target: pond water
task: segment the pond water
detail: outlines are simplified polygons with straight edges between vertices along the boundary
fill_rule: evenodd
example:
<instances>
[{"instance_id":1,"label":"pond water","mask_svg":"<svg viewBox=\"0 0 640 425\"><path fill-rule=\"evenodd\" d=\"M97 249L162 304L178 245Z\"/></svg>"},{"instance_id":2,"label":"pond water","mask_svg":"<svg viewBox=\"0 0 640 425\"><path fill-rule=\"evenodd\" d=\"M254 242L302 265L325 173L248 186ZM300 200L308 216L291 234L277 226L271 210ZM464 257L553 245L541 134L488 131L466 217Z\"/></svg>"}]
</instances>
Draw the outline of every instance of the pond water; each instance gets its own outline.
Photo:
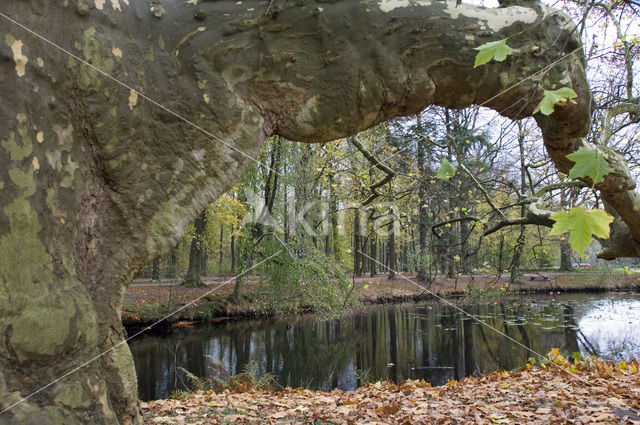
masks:
<instances>
[{"instance_id":1,"label":"pond water","mask_svg":"<svg viewBox=\"0 0 640 425\"><path fill-rule=\"evenodd\" d=\"M176 388L185 388L186 378L180 367L198 376L209 376L220 371L212 359L218 359L231 374L241 373L249 363L259 374L272 373L282 386L354 390L364 377L397 381L409 378L425 380L439 386L449 380L499 369L512 369L523 365L532 354L505 335L544 355L553 347L568 353L594 354L611 359L640 358L640 294L625 293L521 296L500 303L480 302L472 304L458 303L459 307L500 331L503 335L469 317L455 308L436 302L375 306L337 320L321 320L314 316L254 321L237 321L186 328L164 336L144 335L130 342L139 384L139 395L142 400L165 398Z\"/></svg>"}]
</instances>

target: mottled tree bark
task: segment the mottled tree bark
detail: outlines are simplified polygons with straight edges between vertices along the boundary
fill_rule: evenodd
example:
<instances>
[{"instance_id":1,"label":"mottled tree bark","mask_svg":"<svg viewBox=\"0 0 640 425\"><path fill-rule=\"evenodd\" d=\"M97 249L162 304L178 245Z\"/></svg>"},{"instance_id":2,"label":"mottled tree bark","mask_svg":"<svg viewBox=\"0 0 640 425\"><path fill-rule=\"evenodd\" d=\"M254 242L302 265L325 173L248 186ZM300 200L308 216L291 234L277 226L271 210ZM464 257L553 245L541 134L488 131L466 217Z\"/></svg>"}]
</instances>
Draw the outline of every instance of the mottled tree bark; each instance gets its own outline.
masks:
<instances>
[{"instance_id":1,"label":"mottled tree bark","mask_svg":"<svg viewBox=\"0 0 640 425\"><path fill-rule=\"evenodd\" d=\"M134 271L173 248L189 224L217 197L234 183L257 155L265 137L275 134L303 142L323 142L350 135L394 116L414 114L429 104L458 108L480 102L514 119L531 115L544 89L570 85L578 94L577 103L561 107L550 118L538 117L549 153L564 172L572 165L564 156L579 147L590 120L590 96L584 75L582 57L568 17L536 4L489 10L448 1L398 0L262 2L258 1L76 0L0 0L1 12L52 39L66 49L174 112L169 112L1 17L0 70L0 336L0 410L5 408L124 340L120 319L122 297ZM139 424L135 371L125 343L2 414L0 422L10 424ZM623 164L611 153L617 172L595 187L626 224L616 233L626 249L609 253L637 255L636 243L627 243L629 234L640 240L639 203ZM476 46L508 36L515 53L504 62L473 68ZM560 61L546 73L503 91L554 61ZM176 113L203 129L186 124Z\"/></svg>"}]
</instances>

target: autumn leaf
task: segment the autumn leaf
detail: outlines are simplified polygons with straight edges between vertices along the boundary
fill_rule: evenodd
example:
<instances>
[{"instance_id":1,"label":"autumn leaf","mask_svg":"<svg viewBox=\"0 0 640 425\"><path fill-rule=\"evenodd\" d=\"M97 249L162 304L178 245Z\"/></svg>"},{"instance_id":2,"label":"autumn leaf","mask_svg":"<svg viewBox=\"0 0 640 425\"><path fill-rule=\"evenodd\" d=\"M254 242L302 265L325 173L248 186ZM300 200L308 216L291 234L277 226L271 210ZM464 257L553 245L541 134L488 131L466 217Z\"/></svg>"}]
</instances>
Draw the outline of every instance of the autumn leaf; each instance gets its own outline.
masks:
<instances>
[{"instance_id":1,"label":"autumn leaf","mask_svg":"<svg viewBox=\"0 0 640 425\"><path fill-rule=\"evenodd\" d=\"M436 178L444 180L450 178L454 176L457 170L455 166L451 162L445 158L442 158L441 164L436 173Z\"/></svg>"},{"instance_id":2,"label":"autumn leaf","mask_svg":"<svg viewBox=\"0 0 640 425\"><path fill-rule=\"evenodd\" d=\"M609 225L615 219L606 212L602 210L592 210L588 211L580 207L575 207L570 209L568 213L565 211L561 211L549 217L555 222L551 230L550 235L561 235L567 232L570 233L569 240L570 246L582 255L590 243L592 236L600 237L605 239L609 237Z\"/></svg>"},{"instance_id":3,"label":"autumn leaf","mask_svg":"<svg viewBox=\"0 0 640 425\"><path fill-rule=\"evenodd\" d=\"M608 362L589 356L587 361L575 361L570 369L579 379L566 380L566 372L559 367L524 368L515 373L497 372L462 379L440 387L431 387L423 381L383 382L369 384L349 392L338 390L327 392L285 388L276 392L250 390L246 392L197 392L177 400L140 403L147 424L197 423L203 425L226 423L260 424L265 423L342 423L352 424L475 423L520 423L537 424L566 423L566 417L580 418L581 423L607 422L626 423L621 417L637 405L638 375L638 361L627 360L623 370L618 363ZM546 358L561 357L559 350L554 348Z\"/></svg>"},{"instance_id":4,"label":"autumn leaf","mask_svg":"<svg viewBox=\"0 0 640 425\"><path fill-rule=\"evenodd\" d=\"M376 409L375 410L376 413L381 416L386 416L391 415L396 413L400 410L397 404L393 403L391 404L386 404Z\"/></svg>"},{"instance_id":5,"label":"autumn leaf","mask_svg":"<svg viewBox=\"0 0 640 425\"><path fill-rule=\"evenodd\" d=\"M604 181L604 176L614 171L613 170L606 161L603 155L595 150L583 146L578 150L566 156L569 159L575 163L569 173L569 178L587 177L591 178L594 184Z\"/></svg>"},{"instance_id":6,"label":"autumn leaf","mask_svg":"<svg viewBox=\"0 0 640 425\"><path fill-rule=\"evenodd\" d=\"M487 43L475 48L478 52L475 59L474 68L485 64L491 61L492 59L498 62L504 61L508 55L512 54L513 49L506 44L507 39L504 39Z\"/></svg>"},{"instance_id":7,"label":"autumn leaf","mask_svg":"<svg viewBox=\"0 0 640 425\"><path fill-rule=\"evenodd\" d=\"M534 114L538 112L548 116L554 112L555 105L562 106L569 102L575 103L572 99L578 96L573 89L568 87L564 87L559 89L551 91L549 90L544 90L544 97L533 112Z\"/></svg>"}]
</instances>

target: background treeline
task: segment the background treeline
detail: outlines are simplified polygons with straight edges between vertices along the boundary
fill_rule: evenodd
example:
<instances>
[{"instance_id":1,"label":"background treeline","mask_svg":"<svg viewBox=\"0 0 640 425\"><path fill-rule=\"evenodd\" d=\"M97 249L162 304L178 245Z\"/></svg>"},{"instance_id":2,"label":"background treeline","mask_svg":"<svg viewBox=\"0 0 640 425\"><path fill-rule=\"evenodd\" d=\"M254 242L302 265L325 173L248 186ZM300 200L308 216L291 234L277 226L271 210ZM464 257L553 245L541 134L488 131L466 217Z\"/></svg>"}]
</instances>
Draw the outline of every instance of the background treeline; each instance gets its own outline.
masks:
<instances>
[{"instance_id":1,"label":"background treeline","mask_svg":"<svg viewBox=\"0 0 640 425\"><path fill-rule=\"evenodd\" d=\"M189 270L188 278L219 273L234 274L246 268L252 259L263 258L265 243L285 246L290 257L301 258L313 253L322 254L345 270L357 275L384 273L394 275L389 270L418 274L426 282L439 275L454 277L459 273L511 273L516 280L521 270L558 267L566 271L579 259L563 237L548 237L548 227L518 225L534 200L538 208L557 210L579 204L594 204L598 202L592 190L559 175L542 150L537 128L530 122L511 122L478 108L459 110L430 108L418 115L392 121L361 133L356 137L325 144L309 145L294 143L277 136L268 140L259 159L245 174L241 182L215 202L195 222L176 249L158 261L158 278L182 277ZM154 265L148 265L146 272L151 274Z\"/></svg>"},{"instance_id":2,"label":"background treeline","mask_svg":"<svg viewBox=\"0 0 640 425\"><path fill-rule=\"evenodd\" d=\"M558 173L543 150L540 134L533 120L512 121L501 117L498 112L475 107L458 110L431 107L414 116L394 120L362 132L358 136L325 144L305 145L274 137L267 141L258 160L244 175L241 182L212 204L194 223L178 246L164 257L147 266L140 274L155 278L179 278L189 285L199 285L203 275L243 273L262 274L281 298L303 296L308 303L325 297L337 303L352 290L349 273L357 276L401 273L410 273L428 284L438 276L454 277L462 273L508 274L512 282L520 280L523 270L557 268L568 271L575 263L605 264L596 261L597 241L581 259L570 247L565 236L549 236L549 215L569 207L605 208L594 189ZM623 154L633 174L637 174L640 109L640 93L634 82L638 69L639 38L636 3L621 1L590 3L566 1L557 5L573 16L585 46L586 69L594 99L593 124L587 141L597 146L614 149ZM234 300L238 298L244 276L235 280ZM620 260L612 266L635 265L635 261ZM257 264L275 254L274 258L254 269ZM507 108L522 108L518 103Z\"/></svg>"}]
</instances>

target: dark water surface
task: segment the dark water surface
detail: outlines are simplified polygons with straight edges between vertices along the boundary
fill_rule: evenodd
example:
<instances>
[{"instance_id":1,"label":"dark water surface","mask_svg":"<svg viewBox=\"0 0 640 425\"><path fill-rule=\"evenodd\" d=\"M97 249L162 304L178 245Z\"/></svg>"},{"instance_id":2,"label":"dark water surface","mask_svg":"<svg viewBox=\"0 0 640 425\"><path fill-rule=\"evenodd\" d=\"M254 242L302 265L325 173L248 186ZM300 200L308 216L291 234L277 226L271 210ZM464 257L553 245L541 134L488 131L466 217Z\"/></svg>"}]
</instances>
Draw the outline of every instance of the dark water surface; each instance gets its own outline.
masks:
<instances>
[{"instance_id":1,"label":"dark water surface","mask_svg":"<svg viewBox=\"0 0 640 425\"><path fill-rule=\"evenodd\" d=\"M403 380L407 378L424 379L438 385L473 374L503 369L512 369L523 365L532 354L504 336L451 307L435 302L428 303L376 306L337 320L323 321L313 316L278 320L238 321L214 325L210 324L179 330L168 336L142 336L130 342L138 377L140 398L144 400L166 398L174 388L185 388L186 378L179 368L183 368L198 376L212 375L212 358L219 359L231 374L241 373L250 361L261 375L271 371L281 385L319 389L354 389L366 373L373 379ZM640 358L640 294L622 293L608 294L582 294L517 297L502 303L458 304L465 310L505 334L539 353L545 354L553 347L569 353L595 354L611 359Z\"/></svg>"}]
</instances>

